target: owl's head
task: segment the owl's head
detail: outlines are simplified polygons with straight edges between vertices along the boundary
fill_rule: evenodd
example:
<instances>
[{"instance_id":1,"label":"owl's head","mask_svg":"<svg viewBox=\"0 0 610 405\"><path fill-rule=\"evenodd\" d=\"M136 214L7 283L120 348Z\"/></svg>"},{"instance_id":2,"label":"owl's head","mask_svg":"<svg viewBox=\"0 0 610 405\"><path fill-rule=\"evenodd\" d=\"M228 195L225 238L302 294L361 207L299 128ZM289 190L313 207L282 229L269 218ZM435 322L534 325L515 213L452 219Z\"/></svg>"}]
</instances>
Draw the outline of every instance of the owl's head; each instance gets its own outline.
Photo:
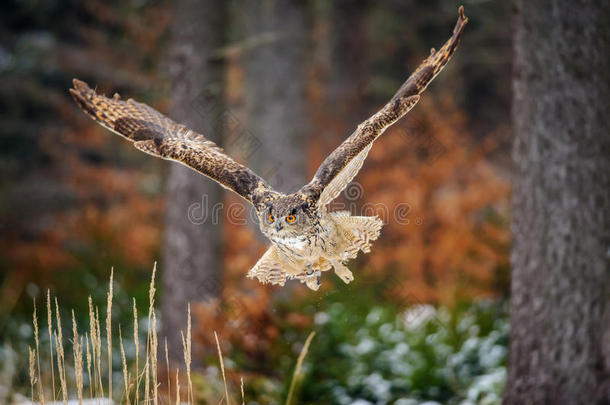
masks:
<instances>
[{"instance_id":1,"label":"owl's head","mask_svg":"<svg viewBox=\"0 0 610 405\"><path fill-rule=\"evenodd\" d=\"M258 209L259 226L263 234L269 238L279 238L298 237L309 231L317 222L317 217L309 202L298 194L290 194L292 195L281 196L266 202Z\"/></svg>"}]
</instances>

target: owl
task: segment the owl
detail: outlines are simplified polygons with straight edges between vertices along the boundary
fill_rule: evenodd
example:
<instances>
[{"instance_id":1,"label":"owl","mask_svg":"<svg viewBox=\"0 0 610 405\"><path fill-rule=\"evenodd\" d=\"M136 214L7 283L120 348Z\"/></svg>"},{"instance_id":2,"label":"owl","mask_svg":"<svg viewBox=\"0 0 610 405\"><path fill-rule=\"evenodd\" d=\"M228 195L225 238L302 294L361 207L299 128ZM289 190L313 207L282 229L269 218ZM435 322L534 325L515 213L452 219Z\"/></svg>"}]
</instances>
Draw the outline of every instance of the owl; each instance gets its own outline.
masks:
<instances>
[{"instance_id":1,"label":"owl","mask_svg":"<svg viewBox=\"0 0 610 405\"><path fill-rule=\"evenodd\" d=\"M379 237L383 223L378 217L354 216L347 212L332 212L328 210L328 204L336 198L358 173L374 142L385 130L413 108L426 88L447 63L455 51L468 20L460 6L458 19L452 35L438 51L432 49L430 54L410 76L386 105L357 127L321 164L311 181L293 194L284 194L270 187L266 181L251 170L227 156L222 149L199 133L173 121L147 105L129 99L124 102L116 93L111 99L98 94L82 81L74 79L70 92L77 104L91 117L103 126L132 142L136 148L148 154L164 159L176 161L208 177L241 196L255 207L261 232L270 240L271 245L248 273L248 277L264 282L283 286L289 278L298 280L314 291L320 287L322 272L332 269L346 284L354 279L352 272L346 267L345 262L356 257L359 252L370 253L371 243Z\"/></svg>"}]
</instances>

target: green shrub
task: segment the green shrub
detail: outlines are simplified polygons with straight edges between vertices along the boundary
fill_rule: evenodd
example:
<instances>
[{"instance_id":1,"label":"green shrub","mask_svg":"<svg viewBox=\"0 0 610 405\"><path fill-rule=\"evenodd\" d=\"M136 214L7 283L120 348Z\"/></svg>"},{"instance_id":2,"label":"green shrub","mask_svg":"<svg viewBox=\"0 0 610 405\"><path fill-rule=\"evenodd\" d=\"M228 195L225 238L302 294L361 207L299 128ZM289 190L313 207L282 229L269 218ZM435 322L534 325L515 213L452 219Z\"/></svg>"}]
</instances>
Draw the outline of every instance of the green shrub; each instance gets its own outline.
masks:
<instances>
[{"instance_id":1,"label":"green shrub","mask_svg":"<svg viewBox=\"0 0 610 405\"><path fill-rule=\"evenodd\" d=\"M505 305L497 302L481 302L462 306L451 311L426 305L413 306L405 312L396 312L393 308L376 305L363 313L337 301L315 314L317 336L310 351L306 364L309 369L301 391L302 402L337 404L387 404L408 405L424 403L463 404L493 404L500 403L505 376L505 362L508 338L508 320Z\"/></svg>"}]
</instances>

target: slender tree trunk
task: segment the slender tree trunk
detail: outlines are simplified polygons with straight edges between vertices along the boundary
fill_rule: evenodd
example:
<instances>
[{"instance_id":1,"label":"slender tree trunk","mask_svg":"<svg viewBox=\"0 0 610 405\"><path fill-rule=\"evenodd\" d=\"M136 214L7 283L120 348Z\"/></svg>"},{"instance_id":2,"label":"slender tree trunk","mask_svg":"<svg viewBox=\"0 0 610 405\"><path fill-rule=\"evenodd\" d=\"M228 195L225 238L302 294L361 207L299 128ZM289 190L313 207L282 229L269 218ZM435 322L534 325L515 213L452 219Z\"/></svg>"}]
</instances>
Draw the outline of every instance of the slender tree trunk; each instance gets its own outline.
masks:
<instances>
[{"instance_id":1,"label":"slender tree trunk","mask_svg":"<svg viewBox=\"0 0 610 405\"><path fill-rule=\"evenodd\" d=\"M163 263L162 318L163 334L167 336L170 358L183 364L183 356L180 330L186 330L187 302L203 301L220 296L222 275L221 250L221 227L218 207L221 201L221 187L210 180L185 167L173 162L170 171L167 188L167 203L163 252ZM171 34L171 53L169 67L172 85L170 115L175 120L203 133L215 142L221 128L220 117L222 110L223 78L223 68L219 60L210 58L211 54L224 43L226 20L226 3L222 0L181 0L176 4Z\"/></svg>"},{"instance_id":2,"label":"slender tree trunk","mask_svg":"<svg viewBox=\"0 0 610 405\"><path fill-rule=\"evenodd\" d=\"M368 109L363 96L370 77L366 52L366 23L365 18L369 2L362 0L337 0L332 3L331 15L332 21L330 31L330 61L328 82L325 86L328 90L329 107L333 110L333 119L339 118L347 124L346 132L339 134L337 139L340 143L348 136L365 117Z\"/></svg>"},{"instance_id":3,"label":"slender tree trunk","mask_svg":"<svg viewBox=\"0 0 610 405\"><path fill-rule=\"evenodd\" d=\"M268 0L245 2L245 22L248 39L266 35L272 38L271 42L247 52L244 56L246 87L245 97L247 113L247 129L258 139L260 147L248 158L250 166L269 181L271 185L285 192L293 192L305 183L305 139L308 129L308 116L306 106L306 94L308 35L305 7L305 3L288 0Z\"/></svg>"},{"instance_id":4,"label":"slender tree trunk","mask_svg":"<svg viewBox=\"0 0 610 405\"><path fill-rule=\"evenodd\" d=\"M315 171L324 158L351 134L370 112L369 98L366 97L366 88L370 80L368 56L366 50L366 15L368 8L368 1L358 0L338 0L331 2L323 3L324 7L316 13L314 57L315 65L313 78L318 81L315 86L325 91L314 93L312 108L314 115L316 144L320 144L319 149L310 164L310 168ZM341 195L336 202L341 203Z\"/></svg>"},{"instance_id":5,"label":"slender tree trunk","mask_svg":"<svg viewBox=\"0 0 610 405\"><path fill-rule=\"evenodd\" d=\"M515 137L513 156L515 163L512 230L513 234L509 371L504 400L506 404L610 404L610 271L608 257L610 222L610 120L608 116L608 103L610 99L610 3L602 1L517 0L514 41L515 59L513 113Z\"/></svg>"}]
</instances>

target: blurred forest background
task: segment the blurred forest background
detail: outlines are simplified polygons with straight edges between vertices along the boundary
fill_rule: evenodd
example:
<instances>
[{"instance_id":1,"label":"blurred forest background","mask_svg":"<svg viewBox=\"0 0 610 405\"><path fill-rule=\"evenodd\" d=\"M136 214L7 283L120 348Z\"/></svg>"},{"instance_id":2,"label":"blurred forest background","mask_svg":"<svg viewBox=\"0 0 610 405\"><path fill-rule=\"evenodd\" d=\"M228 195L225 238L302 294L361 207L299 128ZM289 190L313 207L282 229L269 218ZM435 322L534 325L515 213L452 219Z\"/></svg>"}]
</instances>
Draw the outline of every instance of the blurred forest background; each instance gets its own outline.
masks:
<instances>
[{"instance_id":1,"label":"blurred forest background","mask_svg":"<svg viewBox=\"0 0 610 405\"><path fill-rule=\"evenodd\" d=\"M353 211L403 208L400 220L390 217L371 253L350 264L356 280L346 287L336 276L324 273L322 290L314 293L296 282L284 289L260 285L244 276L267 246L245 210L225 209L241 201L212 182L173 163L151 158L93 122L78 109L67 92L75 76L108 95L116 93L148 104L203 133L286 192L307 181L327 154L378 107L385 103L425 56L449 37L456 19L458 3L452 0L412 1L211 1L26 1L3 1L0 12L0 401L28 389L27 346L31 344L33 298L41 309L49 288L68 318L74 308L79 326L88 326L87 297L104 304L110 271L114 267L114 319L128 329L133 296L142 315L146 313L152 263L159 260L161 328L169 343L171 362L182 362L180 330L186 328L186 301L193 301L193 341L199 396L218 403L218 373L213 330L221 337L231 385L244 378L247 397L258 403L277 403L287 389L287 379L307 333L316 330L299 396L303 403L393 403L405 405L427 400L442 403L499 403L502 394L508 341L511 63L511 2L472 0L463 1L470 22L455 57L425 93L418 106L377 141L351 191L337 201ZM210 207L224 205L217 222ZM119 357L115 357L117 386L121 380ZM135 348L127 348L128 361L133 359Z\"/></svg>"},{"instance_id":2,"label":"blurred forest background","mask_svg":"<svg viewBox=\"0 0 610 405\"><path fill-rule=\"evenodd\" d=\"M458 4L454 1L412 2L321 1L248 4L237 1L184 2L177 6L167 1L102 2L98 1L34 2L3 2L0 71L2 147L0 275L0 338L4 352L26 353L31 337L32 298L43 304L47 289L57 296L67 318L72 307L87 326L87 296L104 303L110 269L115 267L115 318L125 327L130 324L132 296L145 314L152 263L158 260L161 275L170 267L177 285L161 284L160 303L175 302L160 318L174 361L183 361L179 331L186 327L186 299L205 303L194 308L196 362L203 366L215 352L212 330L218 330L235 372L278 383L253 385L255 391L280 390L298 352L298 344L326 311L340 304L344 309L337 317L345 327L318 336L311 354L321 382L304 388L304 398L349 396L375 399L364 381L340 394L330 382L346 378L342 371L352 360L345 353L333 360L339 344L356 344L370 310L400 313L410 306L443 305L451 311L476 299L503 300L508 292L508 146L510 87L510 12L508 3L489 1L465 4L469 22L463 46L414 111L380 138L357 179L356 194L339 200L356 212L367 203L386 205L392 213L397 204L409 204L402 221L390 219L372 253L351 264L357 281L347 286L331 274L325 274L322 290L314 293L297 284L283 292L244 278L267 245L254 226L246 226L223 213L219 225L208 219L192 224L187 215L192 204L239 203L239 199L204 178L143 154L94 123L77 108L67 92L73 76L86 81L100 91L142 101L200 130L285 191L305 183L328 153L362 121L387 101L432 47L439 47L449 36L456 20ZM451 388L448 377L427 385L422 375L421 396L441 400L459 391L464 395L472 379ZM16 355L15 375L8 386L26 384L27 356ZM202 35L196 49L185 49L188 35ZM408 392L406 383L396 382L392 396ZM435 374L435 367L428 360L419 373ZM387 343L370 351L387 351L399 343ZM193 240L174 247L182 232ZM391 371L382 378L398 378L403 372ZM448 337L447 345L467 338ZM207 270L209 277L192 281ZM491 367L503 365L503 356ZM501 304L492 310L504 313ZM335 371L326 364L338 363Z\"/></svg>"}]
</instances>

